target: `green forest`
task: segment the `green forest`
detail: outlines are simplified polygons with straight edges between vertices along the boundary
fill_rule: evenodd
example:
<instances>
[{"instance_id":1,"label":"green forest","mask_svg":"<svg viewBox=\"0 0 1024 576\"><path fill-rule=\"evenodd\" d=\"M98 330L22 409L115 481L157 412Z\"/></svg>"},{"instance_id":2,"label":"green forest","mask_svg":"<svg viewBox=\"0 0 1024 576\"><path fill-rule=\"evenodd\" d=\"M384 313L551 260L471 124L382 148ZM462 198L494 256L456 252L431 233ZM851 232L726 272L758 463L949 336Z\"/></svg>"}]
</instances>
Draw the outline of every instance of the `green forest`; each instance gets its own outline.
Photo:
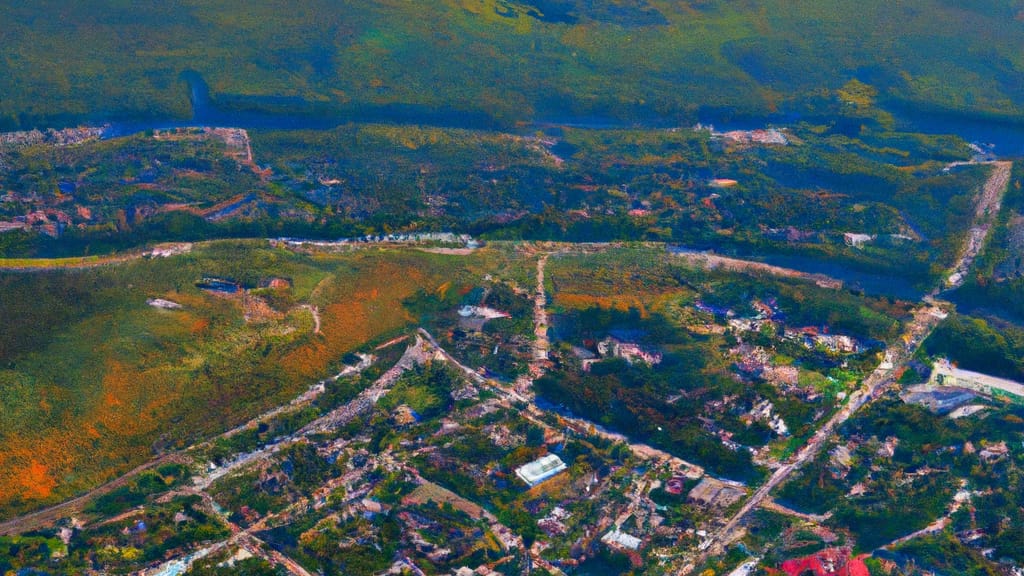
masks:
<instances>
[{"instance_id":1,"label":"green forest","mask_svg":"<svg viewBox=\"0 0 1024 576\"><path fill-rule=\"evenodd\" d=\"M824 95L854 78L877 85L886 103L950 113L1020 120L1024 111L1024 64L1018 47L1024 40L1020 0L927 1L904 4L831 0L826 2L762 0L738 4L722 1L447 0L429 4L307 1L297 4L266 0L239 5L227 2L134 3L85 1L72 4L52 0L30 3L4 2L4 58L0 60L0 126L7 129L80 122L87 118L190 117L190 101L181 73L194 70L204 76L216 103L232 109L327 114L355 113L387 107L467 117L507 126L521 120L569 118L656 119L693 123L702 112L729 117L761 116L783 110L814 114Z\"/></svg>"}]
</instances>

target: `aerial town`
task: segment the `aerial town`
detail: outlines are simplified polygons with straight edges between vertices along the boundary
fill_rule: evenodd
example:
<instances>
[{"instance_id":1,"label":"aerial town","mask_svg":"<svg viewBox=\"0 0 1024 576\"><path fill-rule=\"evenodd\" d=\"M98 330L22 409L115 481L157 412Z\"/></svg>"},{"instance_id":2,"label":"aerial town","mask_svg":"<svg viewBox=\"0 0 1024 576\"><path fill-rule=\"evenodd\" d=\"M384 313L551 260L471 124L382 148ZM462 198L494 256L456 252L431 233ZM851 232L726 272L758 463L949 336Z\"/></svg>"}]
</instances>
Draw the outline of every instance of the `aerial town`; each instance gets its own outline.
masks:
<instances>
[{"instance_id":1,"label":"aerial town","mask_svg":"<svg viewBox=\"0 0 1024 576\"><path fill-rule=\"evenodd\" d=\"M0 1L0 576L1024 576L1024 0L864 2L769 0L534 0L150 2Z\"/></svg>"},{"instance_id":2,"label":"aerial town","mask_svg":"<svg viewBox=\"0 0 1024 576\"><path fill-rule=\"evenodd\" d=\"M61 505L0 526L5 534L23 533L26 520L36 530L20 538L30 547L51 541L49 565L70 571L96 569L166 576L260 565L298 575L322 572L414 574L624 573L869 574L867 566L899 566L905 549L961 522L961 510L993 492L950 468L947 458L961 453L971 468L1012 466L1020 454L1006 435L934 449L922 462L902 463L899 455L920 441L852 415L851 402L875 403L869 410L895 410L894 402L920 405L943 422L956 422L1019 410L1024 400L1021 384L960 369L942 357L927 365L915 354L921 335L948 315L937 305L888 310L898 318L841 329L791 306L794 298L846 298L883 311L886 301L859 297L807 281L758 281L754 292L731 297L712 286L748 282L735 274L691 269L707 286L705 294L680 292L668 303L678 322L661 327L655 316L580 306L578 293L600 298L604 289L574 276L580 260L597 259L615 271L638 258L652 259L646 274L653 277L689 264L675 255L641 248L559 245L491 247L456 236L401 236L330 243L278 241L275 249L344 258L384 248L472 255L511 248L513 258L536 262L532 287L497 270L469 278L454 298L430 296L430 321L349 356L336 376L314 383L298 397L215 438L161 456L154 465L94 492L88 504ZM200 299L239 306L247 323L272 332L290 321L276 307L301 279L267 276L251 284L212 275L194 279ZM913 534L834 521L838 514L868 514L867 501L894 506L884 495L889 483L922 489L943 479L955 482L948 499ZM699 351L721 368L712 387L672 380L680 369L664 370L688 350ZM631 386L637 378L664 396L624 398L622 408L593 404L582 391ZM850 502L850 512L802 486L817 469ZM185 315L197 304L170 294L145 301L162 315ZM963 544L996 561L991 535L978 525L968 530ZM181 245L155 248L152 262L195 256L197 246ZM298 304L315 321L308 330L324 332L323 308ZM653 421L634 420L626 411L646 410L658 407ZM531 337L543 326L549 339ZM853 417L842 429L835 421ZM858 389L862 377L872 389Z\"/></svg>"}]
</instances>

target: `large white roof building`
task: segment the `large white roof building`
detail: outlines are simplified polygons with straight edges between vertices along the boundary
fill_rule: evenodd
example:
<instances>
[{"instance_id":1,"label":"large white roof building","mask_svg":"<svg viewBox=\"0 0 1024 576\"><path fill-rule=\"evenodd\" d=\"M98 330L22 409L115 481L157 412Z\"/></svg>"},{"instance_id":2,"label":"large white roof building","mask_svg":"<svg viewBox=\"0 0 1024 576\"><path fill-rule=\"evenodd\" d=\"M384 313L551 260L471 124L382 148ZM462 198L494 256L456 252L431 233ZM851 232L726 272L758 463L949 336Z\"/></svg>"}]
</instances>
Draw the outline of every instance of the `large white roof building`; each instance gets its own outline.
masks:
<instances>
[{"instance_id":1,"label":"large white roof building","mask_svg":"<svg viewBox=\"0 0 1024 576\"><path fill-rule=\"evenodd\" d=\"M515 470L516 475L531 487L535 486L561 472L567 468L566 464L556 455L549 454L520 467Z\"/></svg>"}]
</instances>

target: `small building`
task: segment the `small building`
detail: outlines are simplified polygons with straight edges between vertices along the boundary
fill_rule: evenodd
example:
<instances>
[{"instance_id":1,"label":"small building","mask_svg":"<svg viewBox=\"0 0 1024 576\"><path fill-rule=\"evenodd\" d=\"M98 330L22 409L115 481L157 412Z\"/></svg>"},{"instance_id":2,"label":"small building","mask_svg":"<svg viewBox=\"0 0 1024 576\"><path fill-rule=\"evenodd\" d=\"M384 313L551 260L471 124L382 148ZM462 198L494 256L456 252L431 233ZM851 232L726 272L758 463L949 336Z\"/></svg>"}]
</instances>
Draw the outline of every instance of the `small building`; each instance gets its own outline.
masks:
<instances>
[{"instance_id":1,"label":"small building","mask_svg":"<svg viewBox=\"0 0 1024 576\"><path fill-rule=\"evenodd\" d=\"M600 356L621 358L632 364L638 361L652 366L659 364L662 360L662 354L658 352L650 352L641 348L639 345L629 342L624 342L612 336L609 336L597 344L597 349Z\"/></svg>"},{"instance_id":2,"label":"small building","mask_svg":"<svg viewBox=\"0 0 1024 576\"><path fill-rule=\"evenodd\" d=\"M732 179L720 178L715 178L710 181L709 185L714 188L729 188L737 186L740 183L737 181Z\"/></svg>"},{"instance_id":3,"label":"small building","mask_svg":"<svg viewBox=\"0 0 1024 576\"><path fill-rule=\"evenodd\" d=\"M405 426L413 424L419 421L420 417L412 408L404 404L397 407L392 414L392 419L395 424L401 426Z\"/></svg>"},{"instance_id":4,"label":"small building","mask_svg":"<svg viewBox=\"0 0 1024 576\"><path fill-rule=\"evenodd\" d=\"M531 487L533 487L567 469L566 465L557 455L549 454L520 467L515 470L516 475Z\"/></svg>"},{"instance_id":5,"label":"small building","mask_svg":"<svg viewBox=\"0 0 1024 576\"><path fill-rule=\"evenodd\" d=\"M667 481L665 491L670 494L675 495L681 495L684 489L686 482L686 478L679 476L674 476Z\"/></svg>"},{"instance_id":6,"label":"small building","mask_svg":"<svg viewBox=\"0 0 1024 576\"><path fill-rule=\"evenodd\" d=\"M291 288L292 282L290 279L277 277L262 280L259 287L268 288L275 290L285 290Z\"/></svg>"},{"instance_id":7,"label":"small building","mask_svg":"<svg viewBox=\"0 0 1024 576\"><path fill-rule=\"evenodd\" d=\"M623 549L631 551L638 551L642 544L641 539L615 528L603 536L600 540L611 547Z\"/></svg>"},{"instance_id":8,"label":"small building","mask_svg":"<svg viewBox=\"0 0 1024 576\"><path fill-rule=\"evenodd\" d=\"M843 234L844 243L848 246L855 247L860 247L875 240L877 236L868 234L847 232Z\"/></svg>"},{"instance_id":9,"label":"small building","mask_svg":"<svg viewBox=\"0 0 1024 576\"><path fill-rule=\"evenodd\" d=\"M999 460L1006 456L1009 452L1008 446L1005 441L1000 441L1000 442L987 445L979 452L979 457L986 462L991 463Z\"/></svg>"}]
</instances>

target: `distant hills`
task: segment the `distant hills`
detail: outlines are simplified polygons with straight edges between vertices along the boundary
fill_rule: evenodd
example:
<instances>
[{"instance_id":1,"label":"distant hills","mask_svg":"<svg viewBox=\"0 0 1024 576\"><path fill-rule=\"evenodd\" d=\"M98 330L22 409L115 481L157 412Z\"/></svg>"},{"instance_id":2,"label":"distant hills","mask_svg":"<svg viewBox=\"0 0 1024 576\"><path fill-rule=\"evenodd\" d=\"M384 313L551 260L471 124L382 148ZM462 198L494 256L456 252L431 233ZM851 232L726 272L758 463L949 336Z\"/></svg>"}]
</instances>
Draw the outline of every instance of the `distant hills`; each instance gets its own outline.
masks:
<instances>
[{"instance_id":1,"label":"distant hills","mask_svg":"<svg viewBox=\"0 0 1024 576\"><path fill-rule=\"evenodd\" d=\"M0 69L0 129L56 126L113 119L190 118L189 90L180 75L194 69L208 82L214 103L228 108L331 116L382 106L410 106L417 110L489 117L499 126L534 120L692 123L699 119L729 120L781 113L799 117L824 113L835 91L854 78L878 90L881 105L1002 119L1024 120L1024 3L1020 0L943 1L749 0L745 2L644 0L441 0L430 3L308 0L298 3L258 0L241 5L224 1L144 2L43 0L28 4L3 0Z\"/></svg>"}]
</instances>

